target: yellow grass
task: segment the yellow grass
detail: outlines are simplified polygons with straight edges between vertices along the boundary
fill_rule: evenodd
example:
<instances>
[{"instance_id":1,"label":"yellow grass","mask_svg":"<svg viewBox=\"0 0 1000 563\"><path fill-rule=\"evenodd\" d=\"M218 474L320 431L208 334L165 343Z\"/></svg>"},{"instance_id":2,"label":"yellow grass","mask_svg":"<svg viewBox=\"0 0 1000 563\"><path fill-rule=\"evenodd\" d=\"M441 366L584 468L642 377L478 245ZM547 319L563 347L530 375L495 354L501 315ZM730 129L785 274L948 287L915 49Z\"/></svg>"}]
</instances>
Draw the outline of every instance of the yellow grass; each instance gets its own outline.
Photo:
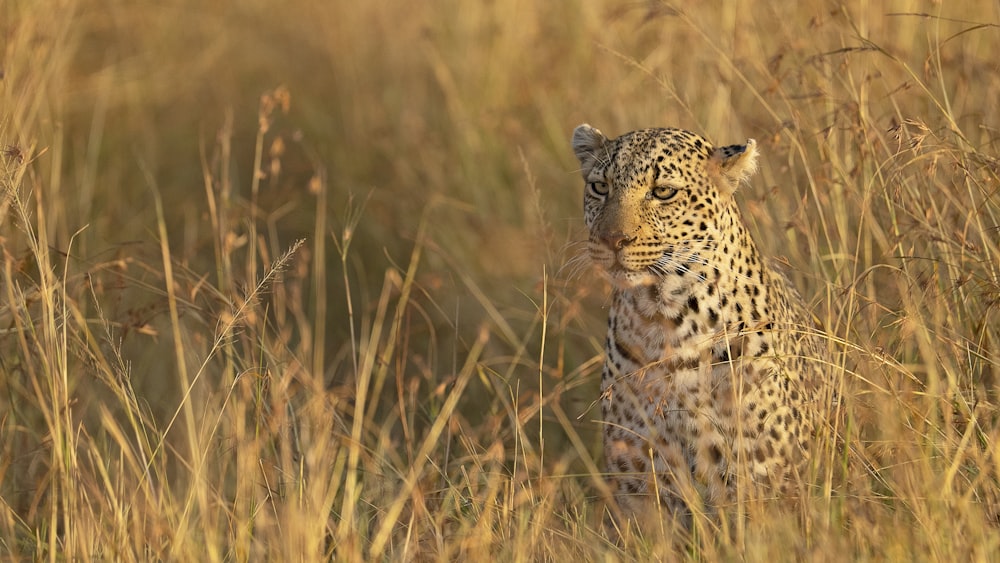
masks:
<instances>
[{"instance_id":1,"label":"yellow grass","mask_svg":"<svg viewBox=\"0 0 1000 563\"><path fill-rule=\"evenodd\" d=\"M1000 551L1000 411L1000 70L1000 11L987 2L764 2L665 3L628 1L352 2L10 0L0 5L0 295L0 556L7 559L232 561L498 560L987 560ZM762 170L740 198L761 247L784 262L844 359L830 369L842 378L848 417L814 464L814 478L791 503L755 502L719 520L699 515L690 533L661 526L614 535L602 526L607 497L601 476L597 396L607 290L593 271L566 266L580 250L582 189L568 141L572 127L585 120L613 135L644 126L686 126L723 145L756 137L762 150Z\"/></svg>"}]
</instances>

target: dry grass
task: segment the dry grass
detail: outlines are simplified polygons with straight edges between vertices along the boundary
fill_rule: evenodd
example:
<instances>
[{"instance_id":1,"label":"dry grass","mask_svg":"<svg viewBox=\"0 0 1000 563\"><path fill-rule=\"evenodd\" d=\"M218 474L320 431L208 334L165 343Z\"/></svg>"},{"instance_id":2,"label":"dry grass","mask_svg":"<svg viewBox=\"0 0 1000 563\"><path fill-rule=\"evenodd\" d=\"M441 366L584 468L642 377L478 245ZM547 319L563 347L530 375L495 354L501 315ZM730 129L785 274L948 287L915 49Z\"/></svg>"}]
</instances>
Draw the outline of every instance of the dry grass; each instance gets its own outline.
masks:
<instances>
[{"instance_id":1,"label":"dry grass","mask_svg":"<svg viewBox=\"0 0 1000 563\"><path fill-rule=\"evenodd\" d=\"M998 10L981 2L804 3L779 10L766 1L728 2L681 10L659 2L328 3L320 0L138 3L121 0L12 0L0 5L0 249L0 553L4 558L156 560L551 560L665 559L832 560L855 559L986 560L999 551L1000 364L1000 90ZM629 533L617 544L604 533L596 399L606 291L591 275L568 266L582 233L579 184L567 136L583 120L614 134L651 124L685 126L722 143L758 138L764 166L741 200L762 247L785 260L845 359L840 366L851 415L816 465L815 487L792 504L757 503L729 528L699 517L691 534Z\"/></svg>"}]
</instances>

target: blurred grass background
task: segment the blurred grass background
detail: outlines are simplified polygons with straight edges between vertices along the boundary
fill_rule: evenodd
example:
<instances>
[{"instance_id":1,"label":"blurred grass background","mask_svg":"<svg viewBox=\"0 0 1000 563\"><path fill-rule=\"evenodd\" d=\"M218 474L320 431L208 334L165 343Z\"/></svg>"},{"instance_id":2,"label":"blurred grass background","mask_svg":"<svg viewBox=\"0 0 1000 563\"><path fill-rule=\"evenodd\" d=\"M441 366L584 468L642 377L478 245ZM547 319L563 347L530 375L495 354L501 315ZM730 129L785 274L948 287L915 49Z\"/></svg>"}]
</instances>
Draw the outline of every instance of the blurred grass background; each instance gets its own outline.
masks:
<instances>
[{"instance_id":1,"label":"blurred grass background","mask_svg":"<svg viewBox=\"0 0 1000 563\"><path fill-rule=\"evenodd\" d=\"M998 175L1000 8L987 2L720 2L697 7L650 1L322 2L316 0L135 3L120 0L11 0L0 5L0 245L3 255L0 349L0 554L38 559L311 560L449 560L462 556L525 560L686 558L809 559L988 559L999 550L997 372L1000 361L1000 207ZM567 267L583 237L580 182L567 139L584 120L613 135L649 125L687 127L722 145L756 137L763 151L761 171L740 198L760 246L783 262L846 359L839 367L852 413L838 443L816 461L817 488L794 508L765 506L733 531L702 518L692 535L661 543L639 534L614 543L602 533L597 394L607 290L593 273Z\"/></svg>"}]
</instances>

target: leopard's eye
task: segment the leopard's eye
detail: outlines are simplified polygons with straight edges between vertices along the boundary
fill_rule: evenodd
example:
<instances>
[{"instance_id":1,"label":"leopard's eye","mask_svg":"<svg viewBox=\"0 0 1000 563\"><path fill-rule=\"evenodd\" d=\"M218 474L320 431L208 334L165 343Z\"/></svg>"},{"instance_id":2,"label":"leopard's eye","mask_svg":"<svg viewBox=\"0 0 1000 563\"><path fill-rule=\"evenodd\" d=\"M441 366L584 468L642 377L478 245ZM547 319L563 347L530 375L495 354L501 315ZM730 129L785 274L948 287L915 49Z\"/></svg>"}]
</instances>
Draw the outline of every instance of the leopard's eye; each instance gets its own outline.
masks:
<instances>
[{"instance_id":1,"label":"leopard's eye","mask_svg":"<svg viewBox=\"0 0 1000 563\"><path fill-rule=\"evenodd\" d=\"M609 188L607 183L602 182L588 182L588 188L591 194L601 197L607 196L609 192Z\"/></svg>"},{"instance_id":2,"label":"leopard's eye","mask_svg":"<svg viewBox=\"0 0 1000 563\"><path fill-rule=\"evenodd\" d=\"M677 189L666 186L658 186L653 188L652 195L656 198L662 201L668 201L674 197L678 193Z\"/></svg>"}]
</instances>

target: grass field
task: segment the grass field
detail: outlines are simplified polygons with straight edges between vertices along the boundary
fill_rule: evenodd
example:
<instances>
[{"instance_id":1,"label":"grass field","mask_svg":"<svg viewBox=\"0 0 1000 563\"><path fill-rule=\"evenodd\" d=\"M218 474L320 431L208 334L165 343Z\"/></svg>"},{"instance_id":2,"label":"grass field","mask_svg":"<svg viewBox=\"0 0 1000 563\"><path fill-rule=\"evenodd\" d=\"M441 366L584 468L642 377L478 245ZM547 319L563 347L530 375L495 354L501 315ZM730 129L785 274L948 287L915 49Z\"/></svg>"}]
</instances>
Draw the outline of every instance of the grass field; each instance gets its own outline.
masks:
<instances>
[{"instance_id":1,"label":"grass field","mask_svg":"<svg viewBox=\"0 0 1000 563\"><path fill-rule=\"evenodd\" d=\"M0 553L3 559L231 561L506 560L989 560L1000 550L1000 7L984 1L799 2L722 1L691 8L640 0L441 2L9 0L0 5ZM849 413L838 440L817 457L813 490L791 503L757 502L729 527L698 516L690 533L627 532L616 543L604 529L597 397L608 289L593 271L565 267L582 249L582 187L568 140L574 125L587 121L613 136L638 127L673 125L693 129L721 145L758 139L762 170L741 193L741 205L761 247L784 263L844 360L837 368Z\"/></svg>"}]
</instances>

